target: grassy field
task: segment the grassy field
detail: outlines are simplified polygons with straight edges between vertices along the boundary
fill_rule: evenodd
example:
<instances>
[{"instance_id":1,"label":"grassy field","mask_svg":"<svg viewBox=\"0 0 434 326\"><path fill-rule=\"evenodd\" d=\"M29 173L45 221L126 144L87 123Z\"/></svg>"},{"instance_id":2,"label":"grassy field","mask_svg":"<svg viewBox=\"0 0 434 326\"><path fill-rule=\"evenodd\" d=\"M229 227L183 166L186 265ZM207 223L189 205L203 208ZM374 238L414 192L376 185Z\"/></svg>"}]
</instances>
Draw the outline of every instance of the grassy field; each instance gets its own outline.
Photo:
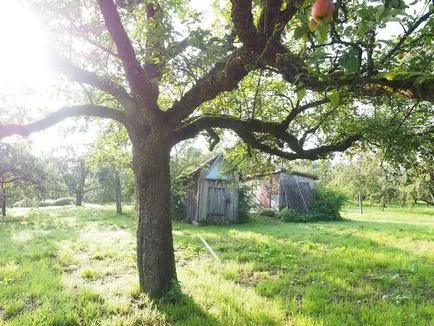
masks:
<instances>
[{"instance_id":1,"label":"grassy field","mask_svg":"<svg viewBox=\"0 0 434 326\"><path fill-rule=\"evenodd\" d=\"M434 209L425 208L409 209L388 208L384 212L368 208L362 217L355 209L347 209L343 215L348 220L341 222L301 224L286 224L274 221L255 221L240 225L197 227L182 223L174 223L174 230L177 264L181 290L173 291L163 301L153 302L139 293L135 265L135 221L132 212L120 217L113 214L113 208L92 207L82 208L69 208L56 209L15 210L10 217L0 219L0 325L299 325L434 325ZM214 259L200 241L199 236L205 239L217 253L221 263Z\"/></svg>"}]
</instances>

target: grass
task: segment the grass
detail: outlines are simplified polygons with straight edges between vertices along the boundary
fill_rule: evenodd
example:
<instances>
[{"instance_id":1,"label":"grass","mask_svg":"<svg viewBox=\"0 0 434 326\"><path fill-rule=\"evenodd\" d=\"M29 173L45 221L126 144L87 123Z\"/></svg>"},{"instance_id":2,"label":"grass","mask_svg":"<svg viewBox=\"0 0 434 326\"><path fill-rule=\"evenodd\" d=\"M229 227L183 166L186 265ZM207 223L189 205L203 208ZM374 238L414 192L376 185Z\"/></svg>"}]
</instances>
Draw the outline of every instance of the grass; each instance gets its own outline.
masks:
<instances>
[{"instance_id":1,"label":"grass","mask_svg":"<svg viewBox=\"0 0 434 326\"><path fill-rule=\"evenodd\" d=\"M347 221L328 223L288 224L275 221L255 221L240 225L197 227L178 222L174 224L174 231L177 266L181 287L173 291L163 300L154 302L139 293L135 264L135 219L131 211L121 217L115 215L112 208L91 206L86 208L69 208L25 210L12 210L13 215L0 221L0 325L300 325L434 325L434 209L418 207L414 209L388 208L383 212L377 209L365 208L365 214L361 215L354 209L347 209L343 214ZM203 245L198 236L206 240L221 259L221 264L214 259Z\"/></svg>"}]
</instances>

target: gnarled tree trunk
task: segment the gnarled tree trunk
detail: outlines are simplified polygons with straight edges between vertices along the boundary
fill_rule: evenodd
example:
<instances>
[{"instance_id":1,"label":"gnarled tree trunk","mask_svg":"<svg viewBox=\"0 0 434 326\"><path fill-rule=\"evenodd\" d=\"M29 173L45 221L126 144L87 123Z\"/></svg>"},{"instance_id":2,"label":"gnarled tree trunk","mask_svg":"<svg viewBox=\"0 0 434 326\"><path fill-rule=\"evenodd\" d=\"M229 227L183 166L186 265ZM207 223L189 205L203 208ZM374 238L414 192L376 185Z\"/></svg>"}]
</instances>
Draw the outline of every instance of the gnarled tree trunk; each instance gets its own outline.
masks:
<instances>
[{"instance_id":1,"label":"gnarled tree trunk","mask_svg":"<svg viewBox=\"0 0 434 326\"><path fill-rule=\"evenodd\" d=\"M133 137L137 140L133 142L133 163L136 181L137 211L138 215L137 226L137 261L140 286L141 290L155 297L162 297L171 287L172 283L176 278L176 274L170 211L170 171L169 167L170 151L169 142L164 140L164 136L157 132L151 132L141 137Z\"/></svg>"}]
</instances>

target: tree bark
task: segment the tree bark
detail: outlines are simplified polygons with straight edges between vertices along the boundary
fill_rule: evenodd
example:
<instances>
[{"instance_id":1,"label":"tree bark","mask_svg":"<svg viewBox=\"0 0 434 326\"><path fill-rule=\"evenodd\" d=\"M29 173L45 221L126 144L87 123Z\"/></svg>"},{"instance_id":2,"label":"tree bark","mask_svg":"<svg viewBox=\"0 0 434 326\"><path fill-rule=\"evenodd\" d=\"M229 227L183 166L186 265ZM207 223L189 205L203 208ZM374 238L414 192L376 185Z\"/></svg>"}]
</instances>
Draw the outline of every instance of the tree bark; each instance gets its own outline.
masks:
<instances>
[{"instance_id":1,"label":"tree bark","mask_svg":"<svg viewBox=\"0 0 434 326\"><path fill-rule=\"evenodd\" d=\"M78 206L82 206L82 203L84 195L82 191L77 191L76 194L76 200L75 205Z\"/></svg>"},{"instance_id":2,"label":"tree bark","mask_svg":"<svg viewBox=\"0 0 434 326\"><path fill-rule=\"evenodd\" d=\"M6 217L6 200L4 196L4 199L1 204L2 214L3 217Z\"/></svg>"},{"instance_id":3,"label":"tree bark","mask_svg":"<svg viewBox=\"0 0 434 326\"><path fill-rule=\"evenodd\" d=\"M6 215L6 194L5 192L3 183L2 182L0 189L0 203L2 212L2 216L5 217Z\"/></svg>"},{"instance_id":4,"label":"tree bark","mask_svg":"<svg viewBox=\"0 0 434 326\"><path fill-rule=\"evenodd\" d=\"M121 184L120 175L118 170L115 170L115 188L116 206L116 212L119 216L120 215L122 214L121 195Z\"/></svg>"},{"instance_id":5,"label":"tree bark","mask_svg":"<svg viewBox=\"0 0 434 326\"><path fill-rule=\"evenodd\" d=\"M176 273L172 235L170 208L170 170L169 166L170 152L170 144L160 132L150 132L146 135L136 134L133 140L133 164L136 181L137 211L138 216L137 225L137 259L140 287L142 291L157 299L167 293L176 279Z\"/></svg>"}]
</instances>

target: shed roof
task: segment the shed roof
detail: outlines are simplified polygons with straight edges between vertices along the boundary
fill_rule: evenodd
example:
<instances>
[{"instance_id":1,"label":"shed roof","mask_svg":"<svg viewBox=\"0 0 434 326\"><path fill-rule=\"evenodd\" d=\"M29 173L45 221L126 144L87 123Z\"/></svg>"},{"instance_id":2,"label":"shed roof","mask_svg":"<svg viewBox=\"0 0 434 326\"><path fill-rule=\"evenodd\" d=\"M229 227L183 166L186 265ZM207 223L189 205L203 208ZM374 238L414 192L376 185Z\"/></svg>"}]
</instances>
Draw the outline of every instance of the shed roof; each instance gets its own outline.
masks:
<instances>
[{"instance_id":1,"label":"shed roof","mask_svg":"<svg viewBox=\"0 0 434 326\"><path fill-rule=\"evenodd\" d=\"M230 176L226 174L223 174L222 167L223 162L224 164L223 156L219 155L215 157L214 161L209 168L205 178L209 180L229 180Z\"/></svg>"},{"instance_id":2,"label":"shed roof","mask_svg":"<svg viewBox=\"0 0 434 326\"><path fill-rule=\"evenodd\" d=\"M259 179L269 176L277 174L284 173L290 175L294 175L303 177L308 178L314 180L318 180L318 177L314 175L302 172L296 171L288 171L284 169L280 169L273 172L266 174L260 174L245 178L244 181Z\"/></svg>"},{"instance_id":3,"label":"shed roof","mask_svg":"<svg viewBox=\"0 0 434 326\"><path fill-rule=\"evenodd\" d=\"M224 159L222 155L217 155L205 162L200 165L192 171L186 173L179 176L178 179L187 179L192 177L201 170L205 170L205 178L209 180L229 180L233 178L229 175L224 173L222 166L223 162L224 164Z\"/></svg>"}]
</instances>

